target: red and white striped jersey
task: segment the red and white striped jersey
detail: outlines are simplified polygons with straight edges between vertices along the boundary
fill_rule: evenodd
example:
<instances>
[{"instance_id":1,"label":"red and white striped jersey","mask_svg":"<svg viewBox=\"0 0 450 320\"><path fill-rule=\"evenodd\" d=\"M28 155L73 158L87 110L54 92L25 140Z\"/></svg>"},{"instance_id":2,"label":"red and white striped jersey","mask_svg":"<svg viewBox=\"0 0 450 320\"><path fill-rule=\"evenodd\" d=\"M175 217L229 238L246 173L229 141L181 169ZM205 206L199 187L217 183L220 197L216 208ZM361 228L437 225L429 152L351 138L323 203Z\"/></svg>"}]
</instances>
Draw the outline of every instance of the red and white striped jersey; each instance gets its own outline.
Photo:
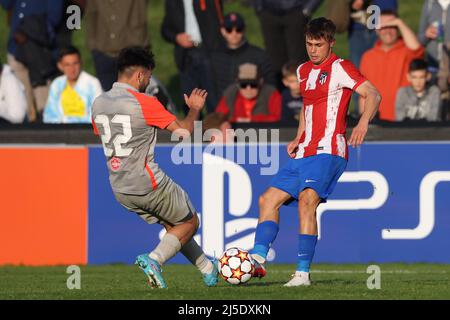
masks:
<instances>
[{"instance_id":1,"label":"red and white striped jersey","mask_svg":"<svg viewBox=\"0 0 450 320\"><path fill-rule=\"evenodd\" d=\"M298 151L296 155L296 159L307 157L319 154L330 154L339 156L348 159L348 150L346 138L346 117L349 104L353 91L366 80L365 78L351 62L341 59L333 53L328 60L319 65L315 65L310 61L299 66L297 73L301 93L304 103L303 111L306 124L305 130L300 139Z\"/></svg>"}]
</instances>

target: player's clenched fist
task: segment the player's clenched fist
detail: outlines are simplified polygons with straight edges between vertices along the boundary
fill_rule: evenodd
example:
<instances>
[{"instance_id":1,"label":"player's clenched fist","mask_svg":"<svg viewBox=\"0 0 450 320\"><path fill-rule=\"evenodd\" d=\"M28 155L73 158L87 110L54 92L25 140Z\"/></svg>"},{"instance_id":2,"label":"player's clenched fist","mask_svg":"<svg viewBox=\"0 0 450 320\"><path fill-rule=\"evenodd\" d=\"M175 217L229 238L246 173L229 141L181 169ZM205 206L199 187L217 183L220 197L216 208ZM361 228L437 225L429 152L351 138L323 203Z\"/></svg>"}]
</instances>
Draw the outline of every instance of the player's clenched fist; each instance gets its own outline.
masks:
<instances>
[{"instance_id":1,"label":"player's clenched fist","mask_svg":"<svg viewBox=\"0 0 450 320\"><path fill-rule=\"evenodd\" d=\"M184 95L185 102L187 106L191 109L199 111L204 107L207 95L208 95L207 91L195 88L189 97L185 94Z\"/></svg>"},{"instance_id":2,"label":"player's clenched fist","mask_svg":"<svg viewBox=\"0 0 450 320\"><path fill-rule=\"evenodd\" d=\"M289 143L287 147L287 151L288 153L291 158L295 158L296 156L297 150L298 152L299 139L295 138L292 142Z\"/></svg>"}]
</instances>

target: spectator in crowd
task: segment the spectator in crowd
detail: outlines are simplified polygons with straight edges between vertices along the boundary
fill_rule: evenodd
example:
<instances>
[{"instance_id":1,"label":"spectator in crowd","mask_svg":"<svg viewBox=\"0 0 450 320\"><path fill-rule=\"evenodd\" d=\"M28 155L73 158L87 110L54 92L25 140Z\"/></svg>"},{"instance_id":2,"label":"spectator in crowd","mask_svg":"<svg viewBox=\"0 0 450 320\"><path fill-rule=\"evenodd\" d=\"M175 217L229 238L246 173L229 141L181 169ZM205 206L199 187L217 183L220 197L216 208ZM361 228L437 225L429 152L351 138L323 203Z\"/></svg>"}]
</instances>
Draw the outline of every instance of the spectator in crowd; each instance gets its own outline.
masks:
<instances>
[{"instance_id":1,"label":"spectator in crowd","mask_svg":"<svg viewBox=\"0 0 450 320\"><path fill-rule=\"evenodd\" d=\"M72 34L73 30L69 29L67 25L68 20L73 18L73 11L68 12L68 8L72 6L78 6L80 10L81 15L83 14L85 10L87 0L64 0L64 4L62 10L62 14L63 18L61 20L59 24L56 28L56 47L59 49L71 46L72 44ZM81 17L80 15L80 21Z\"/></svg>"},{"instance_id":2,"label":"spectator in crowd","mask_svg":"<svg viewBox=\"0 0 450 320\"><path fill-rule=\"evenodd\" d=\"M255 5L261 25L266 49L270 57L273 67L277 74L277 78L281 80L281 70L283 65L287 62L293 60L300 64L307 60L305 37L303 37L308 21L315 11L321 5L322 0L256 0Z\"/></svg>"},{"instance_id":3,"label":"spectator in crowd","mask_svg":"<svg viewBox=\"0 0 450 320\"><path fill-rule=\"evenodd\" d=\"M298 82L297 71L299 66L296 62L292 61L285 64L282 69L283 83L286 88L282 92L282 123L291 126L298 126L299 120L299 116L303 105L303 101L300 92L300 86Z\"/></svg>"},{"instance_id":4,"label":"spectator in crowd","mask_svg":"<svg viewBox=\"0 0 450 320\"><path fill-rule=\"evenodd\" d=\"M0 61L0 122L5 122L19 124L23 122L26 116L27 108L27 103L23 85L19 79L14 74L12 70L8 65L3 65Z\"/></svg>"},{"instance_id":5,"label":"spectator in crowd","mask_svg":"<svg viewBox=\"0 0 450 320\"><path fill-rule=\"evenodd\" d=\"M212 73L214 79L216 92L219 97L224 93L225 89L235 81L239 65L246 63L251 63L257 65L265 82L273 85L277 84L276 78L268 56L265 51L249 43L245 37L245 21L241 15L235 12L225 15L221 31L222 35L225 40L226 44L222 49L212 53L211 58Z\"/></svg>"},{"instance_id":6,"label":"spectator in crowd","mask_svg":"<svg viewBox=\"0 0 450 320\"><path fill-rule=\"evenodd\" d=\"M369 6L374 5L378 6L383 12L388 10L397 12L398 8L397 0L351 0L350 19L348 34L350 57L351 62L359 69L362 55L374 46L377 39L377 35L374 28L371 28L367 25L369 16L367 10Z\"/></svg>"},{"instance_id":7,"label":"spectator in crowd","mask_svg":"<svg viewBox=\"0 0 450 320\"><path fill-rule=\"evenodd\" d=\"M446 121L450 120L450 89L449 91L450 85L450 43L446 43L444 47L444 53L441 60L439 65L438 78L438 86L441 92L442 108L441 107L442 113L442 120Z\"/></svg>"},{"instance_id":8,"label":"spectator in crowd","mask_svg":"<svg viewBox=\"0 0 450 320\"><path fill-rule=\"evenodd\" d=\"M373 47L377 39L377 35L374 28L371 28L367 25L369 16L367 10L370 5L376 5L383 11L389 10L397 12L398 8L397 0L351 0L350 15L350 21L348 31L348 36L350 56L350 61L358 68L360 68L361 57L365 52ZM354 113L357 118L359 107L358 96L355 92L353 95L354 109Z\"/></svg>"},{"instance_id":9,"label":"spectator in crowd","mask_svg":"<svg viewBox=\"0 0 450 320\"><path fill-rule=\"evenodd\" d=\"M375 31L375 27L367 23L374 20L370 20L369 14L373 14L373 12L368 12L368 8L372 5L378 6L380 10L386 10L397 11L398 7L397 0L336 0L327 2L327 17L335 23L338 33L348 33L348 38L350 61L358 68L360 68L361 57L365 52L373 47L377 39L377 35ZM359 117L359 102L357 93L353 93L353 104L348 108L354 119Z\"/></svg>"},{"instance_id":10,"label":"spectator in crowd","mask_svg":"<svg viewBox=\"0 0 450 320\"><path fill-rule=\"evenodd\" d=\"M149 38L147 16L148 0L142 0L112 1L96 0L88 0L86 8L85 17L87 25L87 46L91 50L97 76L101 83L104 91L108 91L117 78L117 67L116 65L119 52L122 48L130 46L138 46L149 47L150 43Z\"/></svg>"},{"instance_id":11,"label":"spectator in crowd","mask_svg":"<svg viewBox=\"0 0 450 320\"><path fill-rule=\"evenodd\" d=\"M397 94L396 105L396 121L415 120L440 121L440 91L438 87L434 85L428 85L427 83L431 78L431 74L427 69L427 63L422 59L417 59L412 61L409 67L408 80L410 84L409 86L400 88Z\"/></svg>"},{"instance_id":12,"label":"spectator in crowd","mask_svg":"<svg viewBox=\"0 0 450 320\"><path fill-rule=\"evenodd\" d=\"M207 115L203 121L203 131L206 141L213 143L221 144L232 143L234 142L235 135L230 122L228 120L226 115L222 113L214 112Z\"/></svg>"},{"instance_id":13,"label":"spectator in crowd","mask_svg":"<svg viewBox=\"0 0 450 320\"><path fill-rule=\"evenodd\" d=\"M162 36L167 41L175 45L174 54L176 64L180 74L181 88L183 93L189 93L195 88L202 88L208 91L208 96L206 102L206 106L207 112L213 112L217 99L215 95L211 72L210 59L210 52L217 50L223 45L223 39L221 35L220 30L223 20L223 7L222 0L206 1L208 0L165 0L165 15L161 29ZM183 111L187 112L186 106Z\"/></svg>"},{"instance_id":14,"label":"spectator in crowd","mask_svg":"<svg viewBox=\"0 0 450 320\"><path fill-rule=\"evenodd\" d=\"M56 76L57 72L53 49L54 49L56 28L61 21L63 6L63 0L0 0L1 5L10 13L10 32L8 40L8 64L24 86L27 100L27 109L28 121L32 122L39 120L44 108L48 93L50 81Z\"/></svg>"},{"instance_id":15,"label":"spectator in crowd","mask_svg":"<svg viewBox=\"0 0 450 320\"><path fill-rule=\"evenodd\" d=\"M443 102L443 121L448 118L450 95L449 88L449 80L450 74L449 70L450 24L446 22L450 21L450 9L449 11L450 0L426 0L423 5L419 30L419 40L426 48L426 57L432 76L432 83L437 84L441 92L441 98Z\"/></svg>"},{"instance_id":16,"label":"spectator in crowd","mask_svg":"<svg viewBox=\"0 0 450 320\"><path fill-rule=\"evenodd\" d=\"M91 123L91 108L95 98L102 93L102 88L99 80L86 72L82 70L82 64L80 52L74 46L61 49L59 57L58 67L63 74L52 82L48 98L43 117L44 123Z\"/></svg>"},{"instance_id":17,"label":"spectator in crowd","mask_svg":"<svg viewBox=\"0 0 450 320\"><path fill-rule=\"evenodd\" d=\"M404 21L399 18L396 12L390 11L382 11L380 18L380 25L377 34L379 39L373 48L367 51L362 57L360 70L362 74L378 88L383 98L379 111L379 119L389 121L396 121L395 108L395 101L397 92L400 87L408 85L407 75L409 66L412 60L423 57L424 50L414 32L408 27ZM361 97L359 105L361 114L364 109L364 102Z\"/></svg>"},{"instance_id":18,"label":"spectator in crowd","mask_svg":"<svg viewBox=\"0 0 450 320\"><path fill-rule=\"evenodd\" d=\"M450 24L445 23L450 20L450 11L448 8L450 4L450 0L425 0L422 10L418 36L421 43L426 49L426 58L430 70L435 77L439 69L439 64L444 54L444 44L449 43L450 41Z\"/></svg>"},{"instance_id":19,"label":"spectator in crowd","mask_svg":"<svg viewBox=\"0 0 450 320\"><path fill-rule=\"evenodd\" d=\"M276 122L281 120L281 96L277 89L269 84L265 84L258 71L257 65L246 63L239 67L237 79L234 84L227 88L215 111L226 115L231 123L254 122Z\"/></svg>"}]
</instances>

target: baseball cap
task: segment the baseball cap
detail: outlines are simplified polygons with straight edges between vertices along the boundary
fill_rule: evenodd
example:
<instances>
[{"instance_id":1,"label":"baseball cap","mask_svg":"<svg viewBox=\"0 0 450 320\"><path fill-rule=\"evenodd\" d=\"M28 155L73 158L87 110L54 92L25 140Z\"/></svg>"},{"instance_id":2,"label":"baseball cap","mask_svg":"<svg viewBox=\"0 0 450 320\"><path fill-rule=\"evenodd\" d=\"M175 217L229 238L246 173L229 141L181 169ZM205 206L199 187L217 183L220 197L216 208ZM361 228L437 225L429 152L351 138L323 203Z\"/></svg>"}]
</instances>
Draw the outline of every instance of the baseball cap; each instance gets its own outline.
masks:
<instances>
[{"instance_id":1,"label":"baseball cap","mask_svg":"<svg viewBox=\"0 0 450 320\"><path fill-rule=\"evenodd\" d=\"M228 30L230 30L234 28L241 31L245 29L245 22L243 18L239 13L235 12L231 12L226 15L223 20L223 27L227 29Z\"/></svg>"},{"instance_id":2,"label":"baseball cap","mask_svg":"<svg viewBox=\"0 0 450 320\"><path fill-rule=\"evenodd\" d=\"M243 63L245 64L241 64L238 68L238 74L237 78L239 81L246 80L255 80L253 81L259 80L258 66L254 64L250 63Z\"/></svg>"}]
</instances>

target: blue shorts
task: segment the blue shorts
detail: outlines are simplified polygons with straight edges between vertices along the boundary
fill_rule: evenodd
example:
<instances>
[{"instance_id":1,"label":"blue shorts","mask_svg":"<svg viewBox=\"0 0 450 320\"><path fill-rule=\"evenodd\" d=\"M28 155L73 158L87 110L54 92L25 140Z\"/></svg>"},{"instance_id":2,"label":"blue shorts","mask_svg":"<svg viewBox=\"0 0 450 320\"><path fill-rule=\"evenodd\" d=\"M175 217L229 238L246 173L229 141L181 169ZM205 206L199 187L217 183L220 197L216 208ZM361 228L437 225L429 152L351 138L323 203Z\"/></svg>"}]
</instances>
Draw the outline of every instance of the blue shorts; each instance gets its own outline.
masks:
<instances>
[{"instance_id":1,"label":"blue shorts","mask_svg":"<svg viewBox=\"0 0 450 320\"><path fill-rule=\"evenodd\" d=\"M334 189L338 180L347 167L347 160L341 157L328 154L320 154L314 156L298 159L289 159L288 163L280 169L278 173L273 179L270 186L286 192L291 195L293 199L285 203L285 205L296 204L293 200L297 200L300 193L305 189L310 188L316 191L323 203L325 202Z\"/></svg>"}]
</instances>

